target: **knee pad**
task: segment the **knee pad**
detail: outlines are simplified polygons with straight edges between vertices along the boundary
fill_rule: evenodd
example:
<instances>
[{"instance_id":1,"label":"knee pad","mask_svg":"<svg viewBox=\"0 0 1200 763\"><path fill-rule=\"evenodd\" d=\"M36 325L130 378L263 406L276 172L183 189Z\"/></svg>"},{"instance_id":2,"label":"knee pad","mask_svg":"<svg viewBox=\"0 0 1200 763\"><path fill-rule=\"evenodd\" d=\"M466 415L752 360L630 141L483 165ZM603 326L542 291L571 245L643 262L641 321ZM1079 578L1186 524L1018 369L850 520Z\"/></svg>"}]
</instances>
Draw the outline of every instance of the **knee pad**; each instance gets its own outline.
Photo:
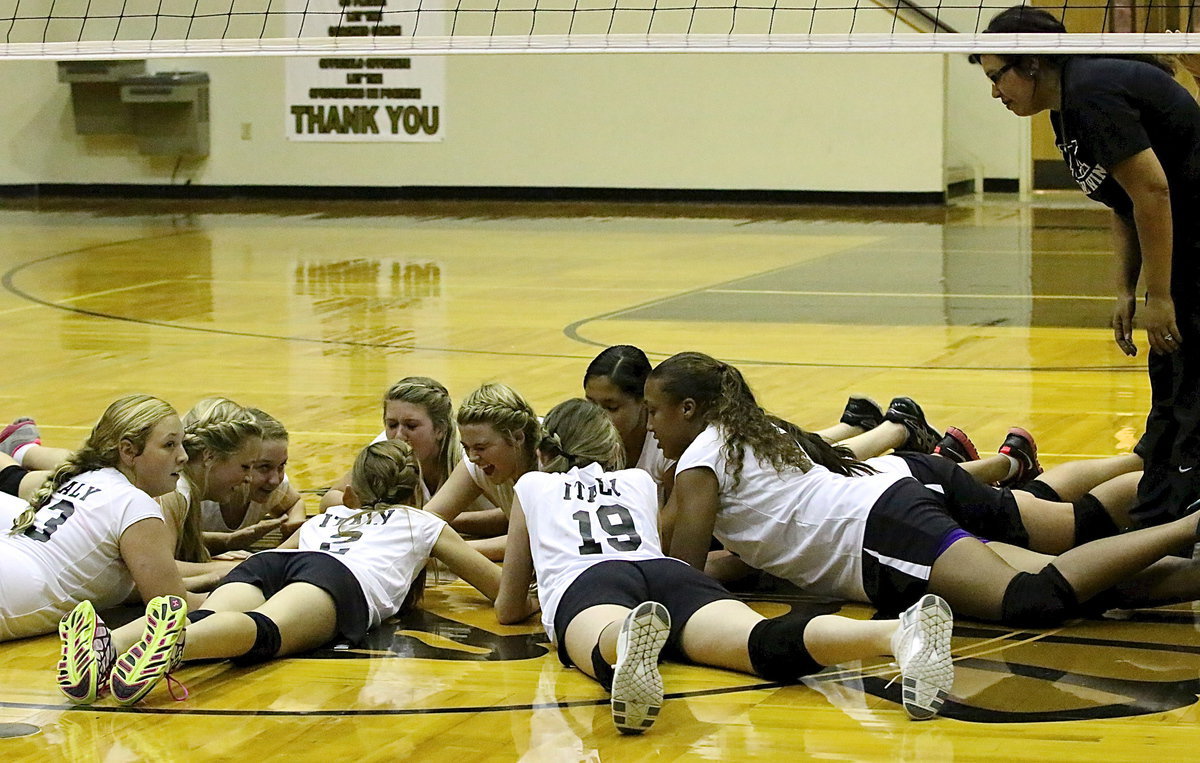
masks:
<instances>
[{"instance_id":1,"label":"knee pad","mask_svg":"<svg viewBox=\"0 0 1200 763\"><path fill-rule=\"evenodd\" d=\"M614 669L602 655L599 643L593 648L591 655L592 666L596 680L607 690L611 692L615 672Z\"/></svg>"},{"instance_id":2,"label":"knee pad","mask_svg":"<svg viewBox=\"0 0 1200 763\"><path fill-rule=\"evenodd\" d=\"M189 623L196 623L216 613L214 612L215 611L201 609L192 611L187 614L187 619Z\"/></svg>"},{"instance_id":3,"label":"knee pad","mask_svg":"<svg viewBox=\"0 0 1200 763\"><path fill-rule=\"evenodd\" d=\"M281 644L281 635L278 626L268 617L261 613L253 611L243 613L254 621L257 630L256 639L250 650L241 656L233 659L233 663L240 666L248 666L267 661L275 657L279 651Z\"/></svg>"},{"instance_id":4,"label":"knee pad","mask_svg":"<svg viewBox=\"0 0 1200 763\"><path fill-rule=\"evenodd\" d=\"M1098 498L1090 494L1086 494L1073 503L1075 523L1075 546L1094 540L1119 534L1120 530Z\"/></svg>"},{"instance_id":5,"label":"knee pad","mask_svg":"<svg viewBox=\"0 0 1200 763\"><path fill-rule=\"evenodd\" d=\"M748 650L751 664L757 674L772 681L789 682L818 671L823 667L813 659L805 645L803 635L812 617L806 614L791 613L779 617L760 621L753 627L748 640Z\"/></svg>"},{"instance_id":6,"label":"knee pad","mask_svg":"<svg viewBox=\"0 0 1200 763\"><path fill-rule=\"evenodd\" d=\"M1076 614L1079 606L1078 599L1073 588L1051 563L1038 573L1019 572L1010 582L1003 597L1001 616L1002 622L1011 625L1037 627L1052 627L1058 625Z\"/></svg>"},{"instance_id":7,"label":"knee pad","mask_svg":"<svg viewBox=\"0 0 1200 763\"><path fill-rule=\"evenodd\" d=\"M18 465L11 465L0 470L0 492L15 496L19 496L19 490L21 482L25 475L29 473L26 469Z\"/></svg>"}]
</instances>

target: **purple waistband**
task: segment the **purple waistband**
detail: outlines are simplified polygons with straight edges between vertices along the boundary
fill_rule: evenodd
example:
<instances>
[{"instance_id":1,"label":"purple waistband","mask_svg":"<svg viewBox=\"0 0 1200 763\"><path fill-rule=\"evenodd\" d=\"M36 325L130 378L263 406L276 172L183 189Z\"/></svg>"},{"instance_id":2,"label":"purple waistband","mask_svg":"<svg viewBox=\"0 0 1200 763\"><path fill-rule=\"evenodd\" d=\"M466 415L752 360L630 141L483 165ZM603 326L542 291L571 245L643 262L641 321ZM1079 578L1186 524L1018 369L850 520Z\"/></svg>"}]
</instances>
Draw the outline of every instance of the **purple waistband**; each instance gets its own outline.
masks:
<instances>
[{"instance_id":1,"label":"purple waistband","mask_svg":"<svg viewBox=\"0 0 1200 763\"><path fill-rule=\"evenodd\" d=\"M939 546L935 555L935 559L943 554L951 545L960 540L966 538L972 538L977 537L961 528L957 528L946 535ZM987 542L980 539L983 542Z\"/></svg>"}]
</instances>

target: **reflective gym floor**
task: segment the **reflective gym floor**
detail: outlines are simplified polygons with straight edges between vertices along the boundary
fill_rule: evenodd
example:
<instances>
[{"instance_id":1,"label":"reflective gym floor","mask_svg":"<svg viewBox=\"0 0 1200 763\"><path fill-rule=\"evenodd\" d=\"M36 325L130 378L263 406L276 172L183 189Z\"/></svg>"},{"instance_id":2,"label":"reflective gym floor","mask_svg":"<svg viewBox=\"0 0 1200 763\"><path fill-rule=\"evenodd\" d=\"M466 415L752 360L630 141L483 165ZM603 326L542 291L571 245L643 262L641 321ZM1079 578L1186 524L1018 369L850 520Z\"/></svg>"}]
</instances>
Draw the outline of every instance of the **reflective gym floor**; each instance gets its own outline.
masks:
<instances>
[{"instance_id":1,"label":"reflective gym floor","mask_svg":"<svg viewBox=\"0 0 1200 763\"><path fill-rule=\"evenodd\" d=\"M1107 327L1111 273L1106 212L1077 198L988 196L932 208L220 201L196 202L25 199L0 202L0 309L4 330L0 417L35 416L48 444L75 447L110 400L135 390L160 395L184 411L199 398L220 393L277 415L291 430L290 480L307 491L330 483L380 428L380 395L393 380L418 373L444 381L456 400L484 381L501 380L523 392L540 412L580 391L587 362L607 344L636 343L656 361L681 350L701 350L740 365L768 409L815 430L836 421L848 393L915 397L937 427L959 426L985 451L994 451L1012 424L1034 432L1045 464L1128 452L1139 436L1149 402L1143 355L1127 360ZM459 583L432 584L422 613L385 624L361 648L328 650L247 670L220 663L187 666L178 673L191 697L176 703L163 686L132 710L106 700L86 709L68 706L53 684L56 636L0 644L0 757L7 761L341 760L565 761L780 760L1194 760L1200 669L1200 611L1187 604L1033 633L961 620L955 630L956 685L941 718L908 722L887 664L848 664L786 688L734 673L670 663L663 668L669 699L656 726L643 737L621 737L612 729L605 694L588 678L559 666L536 624L500 627L485 600ZM817 605L778 591L748 596L767 615ZM847 615L870 618L869 607L849 606Z\"/></svg>"}]
</instances>

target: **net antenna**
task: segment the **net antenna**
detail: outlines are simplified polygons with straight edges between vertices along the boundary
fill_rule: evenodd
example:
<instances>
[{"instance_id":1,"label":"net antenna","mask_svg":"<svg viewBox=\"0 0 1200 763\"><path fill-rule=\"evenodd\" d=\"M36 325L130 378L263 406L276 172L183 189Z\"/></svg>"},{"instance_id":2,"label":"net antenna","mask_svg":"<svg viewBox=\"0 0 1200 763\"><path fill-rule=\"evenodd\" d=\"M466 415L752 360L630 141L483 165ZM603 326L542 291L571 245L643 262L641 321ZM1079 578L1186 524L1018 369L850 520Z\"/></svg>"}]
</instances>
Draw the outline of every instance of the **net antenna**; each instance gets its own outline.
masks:
<instances>
[{"instance_id":1,"label":"net antenna","mask_svg":"<svg viewBox=\"0 0 1200 763\"><path fill-rule=\"evenodd\" d=\"M1013 3L989 0L0 0L0 59L103 59L264 55L286 56L638 52L1082 53L1200 53L1199 0L1085 0L1038 4L1063 19L1073 34L981 35L990 18Z\"/></svg>"}]
</instances>

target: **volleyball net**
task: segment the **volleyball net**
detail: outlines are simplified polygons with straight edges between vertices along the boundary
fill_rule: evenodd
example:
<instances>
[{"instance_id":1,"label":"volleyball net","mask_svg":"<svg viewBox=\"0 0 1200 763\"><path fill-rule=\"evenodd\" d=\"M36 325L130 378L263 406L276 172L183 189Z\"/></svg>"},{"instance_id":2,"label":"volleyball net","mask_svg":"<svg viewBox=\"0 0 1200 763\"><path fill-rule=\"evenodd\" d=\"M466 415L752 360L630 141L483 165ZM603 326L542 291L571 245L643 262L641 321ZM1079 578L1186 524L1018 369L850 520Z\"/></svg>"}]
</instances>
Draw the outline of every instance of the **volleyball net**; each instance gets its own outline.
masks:
<instances>
[{"instance_id":1,"label":"volleyball net","mask_svg":"<svg viewBox=\"0 0 1200 763\"><path fill-rule=\"evenodd\" d=\"M1125 52L1200 53L1200 0L1184 0L1166 4L1131 0L1085 0L1037 4L1064 20L1071 35L981 35L990 18L1012 2L953 0L0 0L0 59L165 57L247 55L367 55L380 52L414 54L652 51L873 52Z\"/></svg>"}]
</instances>

